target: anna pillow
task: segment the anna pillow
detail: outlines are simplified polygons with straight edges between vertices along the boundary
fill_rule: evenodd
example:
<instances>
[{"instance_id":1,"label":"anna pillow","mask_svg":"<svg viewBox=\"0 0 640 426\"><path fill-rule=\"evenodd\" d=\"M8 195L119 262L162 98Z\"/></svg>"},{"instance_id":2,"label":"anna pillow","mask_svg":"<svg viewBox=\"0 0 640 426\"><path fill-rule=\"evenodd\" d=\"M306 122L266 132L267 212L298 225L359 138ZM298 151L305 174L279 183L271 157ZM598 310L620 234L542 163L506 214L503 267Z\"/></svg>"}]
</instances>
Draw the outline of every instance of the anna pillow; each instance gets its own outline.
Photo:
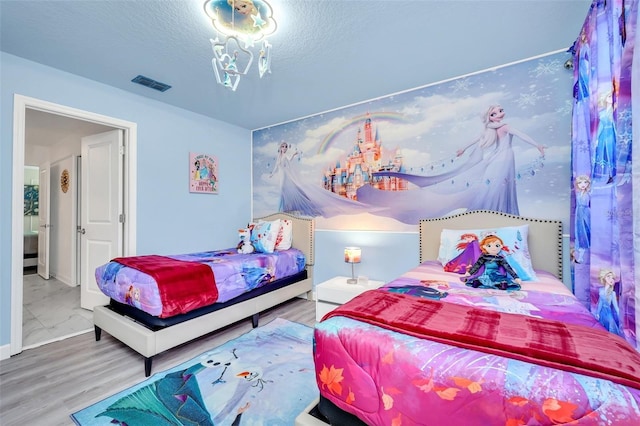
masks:
<instances>
[{"instance_id":1,"label":"anna pillow","mask_svg":"<svg viewBox=\"0 0 640 426\"><path fill-rule=\"evenodd\" d=\"M506 227L491 229L469 229L463 230L443 229L441 234L439 254L438 259L443 266L445 271L463 274L471 267L482 254L479 242L488 235L496 235L504 242L504 247L500 253L523 281L530 281L538 279L531 263L531 259L528 247L528 225L521 226Z\"/></svg>"}]
</instances>

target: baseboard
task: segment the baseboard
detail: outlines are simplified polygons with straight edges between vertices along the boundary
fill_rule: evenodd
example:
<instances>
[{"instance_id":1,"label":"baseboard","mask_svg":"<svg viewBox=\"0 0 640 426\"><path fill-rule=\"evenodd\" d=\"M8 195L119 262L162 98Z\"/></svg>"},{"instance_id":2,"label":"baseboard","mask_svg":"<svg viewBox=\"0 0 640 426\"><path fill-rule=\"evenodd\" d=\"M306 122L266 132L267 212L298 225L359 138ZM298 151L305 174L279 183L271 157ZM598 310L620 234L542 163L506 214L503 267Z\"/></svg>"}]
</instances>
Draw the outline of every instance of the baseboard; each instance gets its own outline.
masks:
<instances>
[{"instance_id":1,"label":"baseboard","mask_svg":"<svg viewBox=\"0 0 640 426\"><path fill-rule=\"evenodd\" d=\"M70 287L75 287L75 286L71 277L66 275L58 275L52 274L53 277L59 281L69 286Z\"/></svg>"},{"instance_id":2,"label":"baseboard","mask_svg":"<svg viewBox=\"0 0 640 426\"><path fill-rule=\"evenodd\" d=\"M57 270L56 272L50 271L50 278L54 278L58 281L70 287L77 287L77 284L73 284L74 280L69 276L65 275L58 275L58 274Z\"/></svg>"},{"instance_id":3,"label":"baseboard","mask_svg":"<svg viewBox=\"0 0 640 426\"><path fill-rule=\"evenodd\" d=\"M8 344L6 345L0 346L0 360L2 360L10 358L10 345Z\"/></svg>"}]
</instances>

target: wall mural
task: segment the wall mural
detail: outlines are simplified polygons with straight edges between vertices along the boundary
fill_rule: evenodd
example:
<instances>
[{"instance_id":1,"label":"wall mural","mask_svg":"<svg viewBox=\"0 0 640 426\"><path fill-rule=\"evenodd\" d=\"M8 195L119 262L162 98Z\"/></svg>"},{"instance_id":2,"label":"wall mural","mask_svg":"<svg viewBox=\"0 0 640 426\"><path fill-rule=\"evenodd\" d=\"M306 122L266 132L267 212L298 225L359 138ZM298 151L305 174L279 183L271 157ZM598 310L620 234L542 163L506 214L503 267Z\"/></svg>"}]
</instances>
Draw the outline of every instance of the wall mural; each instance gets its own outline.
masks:
<instances>
[{"instance_id":1,"label":"wall mural","mask_svg":"<svg viewBox=\"0 0 640 426\"><path fill-rule=\"evenodd\" d=\"M551 54L431 85L258 130L253 132L253 202L254 218L281 211L316 217L317 227L328 229L414 230L420 218L436 217L467 210L488 209L526 216L560 219L568 225L570 201L570 146L572 73L562 66L569 56L565 51Z\"/></svg>"}]
</instances>

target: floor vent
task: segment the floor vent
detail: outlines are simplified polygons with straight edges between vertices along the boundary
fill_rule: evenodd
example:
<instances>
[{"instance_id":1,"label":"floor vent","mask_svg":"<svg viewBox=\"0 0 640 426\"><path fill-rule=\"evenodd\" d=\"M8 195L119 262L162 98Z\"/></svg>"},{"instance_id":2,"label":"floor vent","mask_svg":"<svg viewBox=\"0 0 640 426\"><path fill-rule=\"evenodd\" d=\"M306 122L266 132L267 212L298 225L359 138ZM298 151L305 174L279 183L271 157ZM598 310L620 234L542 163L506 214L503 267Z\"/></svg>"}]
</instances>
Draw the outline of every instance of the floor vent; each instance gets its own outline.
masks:
<instances>
[{"instance_id":1,"label":"floor vent","mask_svg":"<svg viewBox=\"0 0 640 426\"><path fill-rule=\"evenodd\" d=\"M159 82L150 78L141 75L137 75L134 79L130 80L135 83L140 84L159 91L164 92L173 87L164 83Z\"/></svg>"}]
</instances>

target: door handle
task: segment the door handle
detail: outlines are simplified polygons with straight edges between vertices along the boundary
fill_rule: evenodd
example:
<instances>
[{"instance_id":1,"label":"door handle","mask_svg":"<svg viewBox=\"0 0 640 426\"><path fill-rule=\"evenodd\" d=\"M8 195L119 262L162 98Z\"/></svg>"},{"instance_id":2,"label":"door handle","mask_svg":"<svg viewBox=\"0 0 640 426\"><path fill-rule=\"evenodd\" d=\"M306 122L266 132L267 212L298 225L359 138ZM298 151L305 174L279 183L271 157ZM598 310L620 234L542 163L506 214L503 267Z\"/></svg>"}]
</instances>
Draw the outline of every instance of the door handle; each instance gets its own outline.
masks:
<instances>
[{"instance_id":1,"label":"door handle","mask_svg":"<svg viewBox=\"0 0 640 426\"><path fill-rule=\"evenodd\" d=\"M77 227L77 232L81 234L85 234L86 232L87 231L83 228L79 227Z\"/></svg>"}]
</instances>

